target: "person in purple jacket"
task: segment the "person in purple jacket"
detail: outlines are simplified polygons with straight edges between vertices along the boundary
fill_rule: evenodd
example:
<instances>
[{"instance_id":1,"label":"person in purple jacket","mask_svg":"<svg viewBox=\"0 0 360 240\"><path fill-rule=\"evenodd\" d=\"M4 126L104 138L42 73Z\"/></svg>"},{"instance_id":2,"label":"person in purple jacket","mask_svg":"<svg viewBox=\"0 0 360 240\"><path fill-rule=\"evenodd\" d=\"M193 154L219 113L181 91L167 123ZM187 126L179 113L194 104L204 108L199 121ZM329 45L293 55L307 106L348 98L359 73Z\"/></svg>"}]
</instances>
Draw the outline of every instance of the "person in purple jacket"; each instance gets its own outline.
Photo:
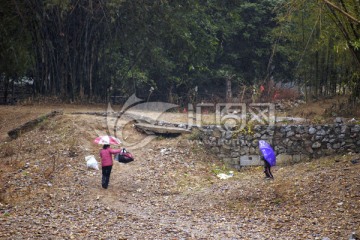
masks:
<instances>
[{"instance_id":1,"label":"person in purple jacket","mask_svg":"<svg viewBox=\"0 0 360 240\"><path fill-rule=\"evenodd\" d=\"M114 149L110 148L110 145L105 144L104 146L103 144L103 149L100 150L101 163L102 167L102 187L105 189L107 189L109 184L110 176L112 168L113 162L113 156L111 155L117 154L121 152L121 149Z\"/></svg>"}]
</instances>

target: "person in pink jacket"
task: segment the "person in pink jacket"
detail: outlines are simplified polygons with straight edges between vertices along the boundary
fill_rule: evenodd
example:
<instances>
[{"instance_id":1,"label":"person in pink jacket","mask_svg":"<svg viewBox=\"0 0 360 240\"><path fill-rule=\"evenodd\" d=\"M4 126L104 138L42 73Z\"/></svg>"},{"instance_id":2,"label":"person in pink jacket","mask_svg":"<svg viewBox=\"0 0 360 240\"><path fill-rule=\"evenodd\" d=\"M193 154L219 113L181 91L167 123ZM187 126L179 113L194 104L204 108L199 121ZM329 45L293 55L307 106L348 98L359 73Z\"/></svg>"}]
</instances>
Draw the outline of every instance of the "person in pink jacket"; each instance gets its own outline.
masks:
<instances>
[{"instance_id":1,"label":"person in pink jacket","mask_svg":"<svg viewBox=\"0 0 360 240\"><path fill-rule=\"evenodd\" d=\"M103 144L103 149L100 150L101 163L102 167L102 187L105 189L109 188L108 187L111 172L113 163L113 156L111 155L117 154L121 152L121 149L114 149L110 148L110 145L105 144L104 146Z\"/></svg>"}]
</instances>

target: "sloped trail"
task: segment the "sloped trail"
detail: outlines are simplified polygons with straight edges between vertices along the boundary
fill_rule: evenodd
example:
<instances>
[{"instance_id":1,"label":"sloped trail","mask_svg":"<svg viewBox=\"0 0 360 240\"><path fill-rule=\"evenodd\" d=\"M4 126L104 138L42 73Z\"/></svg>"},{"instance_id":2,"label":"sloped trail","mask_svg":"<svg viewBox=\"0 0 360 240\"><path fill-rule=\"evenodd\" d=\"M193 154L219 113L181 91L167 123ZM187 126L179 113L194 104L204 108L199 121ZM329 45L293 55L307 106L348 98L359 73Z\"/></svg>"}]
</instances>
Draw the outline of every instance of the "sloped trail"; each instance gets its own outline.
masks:
<instances>
[{"instance_id":1,"label":"sloped trail","mask_svg":"<svg viewBox=\"0 0 360 240\"><path fill-rule=\"evenodd\" d=\"M274 168L275 181L265 181L261 168L243 169L228 180L217 179L213 170L223 167L221 163L198 144L188 141L185 136L172 139L155 139L144 148L132 151L136 158L134 162L127 164L114 163L109 189L105 190L100 187L101 171L86 170L84 156L90 153L97 155L98 148L90 143L94 129L100 129L103 119L65 115L56 118L56 123L46 123L38 130L28 133L11 144L18 145L23 141L31 142L36 151L30 151L30 147L22 147L21 151L26 152L27 165L22 163L6 165L7 169L1 172L3 184L2 189L8 189L0 204L0 239L7 239L321 239L325 237L332 239L346 239L352 231L360 232L360 187L359 164L352 164L350 160L359 158L359 155L336 156L290 166ZM82 134L83 139L75 143L76 146L51 145L46 142L61 136L65 139ZM65 153L56 167L57 171L45 179L44 174L51 166L49 155L52 151ZM10 157L4 157L4 161L15 161Z\"/></svg>"}]
</instances>

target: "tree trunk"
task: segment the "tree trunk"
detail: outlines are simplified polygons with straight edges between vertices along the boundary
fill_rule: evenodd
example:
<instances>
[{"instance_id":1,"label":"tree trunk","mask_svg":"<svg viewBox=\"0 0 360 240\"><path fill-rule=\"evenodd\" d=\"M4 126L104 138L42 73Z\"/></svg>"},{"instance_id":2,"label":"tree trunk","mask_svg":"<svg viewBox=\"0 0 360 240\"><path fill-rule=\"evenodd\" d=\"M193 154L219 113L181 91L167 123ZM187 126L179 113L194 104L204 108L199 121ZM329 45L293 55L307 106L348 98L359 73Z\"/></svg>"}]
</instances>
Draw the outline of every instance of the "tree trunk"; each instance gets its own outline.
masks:
<instances>
[{"instance_id":1,"label":"tree trunk","mask_svg":"<svg viewBox=\"0 0 360 240\"><path fill-rule=\"evenodd\" d=\"M227 103L228 103L232 102L232 84L231 77L227 77L226 80L226 99Z\"/></svg>"},{"instance_id":2,"label":"tree trunk","mask_svg":"<svg viewBox=\"0 0 360 240\"><path fill-rule=\"evenodd\" d=\"M9 78L7 75L5 75L4 80L4 92L3 99L5 105L7 103L8 93L10 79Z\"/></svg>"}]
</instances>

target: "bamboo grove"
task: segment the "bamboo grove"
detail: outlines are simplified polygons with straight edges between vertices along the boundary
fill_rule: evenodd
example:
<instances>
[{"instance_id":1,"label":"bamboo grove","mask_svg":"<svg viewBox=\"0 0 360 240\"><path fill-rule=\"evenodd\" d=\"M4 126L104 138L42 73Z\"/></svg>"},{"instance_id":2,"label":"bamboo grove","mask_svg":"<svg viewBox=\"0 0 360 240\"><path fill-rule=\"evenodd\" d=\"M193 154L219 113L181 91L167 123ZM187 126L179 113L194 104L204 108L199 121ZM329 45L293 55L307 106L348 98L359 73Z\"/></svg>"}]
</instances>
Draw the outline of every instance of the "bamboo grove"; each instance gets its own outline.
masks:
<instances>
[{"instance_id":1,"label":"bamboo grove","mask_svg":"<svg viewBox=\"0 0 360 240\"><path fill-rule=\"evenodd\" d=\"M360 0L320 0L316 1L296 0L233 0L227 1L205 0L151 0L9 0L0 0L0 77L5 100L12 86L20 83L24 78L33 80L32 91L34 96L55 96L64 100L79 101L105 101L111 95L128 96L135 92L140 96L147 96L150 88L154 98L179 104L194 100L194 89L205 98L225 95L227 83L232 82L232 95L239 95L242 89L263 85L270 87L270 82L281 83L294 82L307 98L340 94L350 94L352 103L359 102L360 90Z\"/></svg>"}]
</instances>

